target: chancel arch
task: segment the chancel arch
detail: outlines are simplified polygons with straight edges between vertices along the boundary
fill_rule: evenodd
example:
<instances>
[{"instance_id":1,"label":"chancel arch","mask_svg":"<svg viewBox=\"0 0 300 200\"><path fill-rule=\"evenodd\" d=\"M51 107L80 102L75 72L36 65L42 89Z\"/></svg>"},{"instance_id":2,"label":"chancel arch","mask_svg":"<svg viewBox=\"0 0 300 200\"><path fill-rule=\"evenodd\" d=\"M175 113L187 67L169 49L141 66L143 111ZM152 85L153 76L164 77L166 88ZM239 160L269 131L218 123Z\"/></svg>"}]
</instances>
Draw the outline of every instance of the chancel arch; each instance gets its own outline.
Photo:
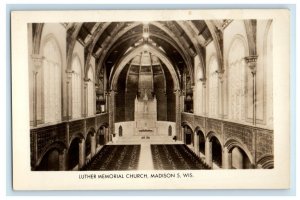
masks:
<instances>
[{"instance_id":1,"label":"chancel arch","mask_svg":"<svg viewBox=\"0 0 300 200\"><path fill-rule=\"evenodd\" d=\"M112 89L116 89L116 85L118 77L120 73L123 68L131 59L145 50L145 46L144 45L140 45L140 46L135 48L129 52L128 51L127 55L124 55L124 57L115 67L115 71L110 77L110 88ZM170 72L171 75L173 80L174 80L174 89L179 89L180 87L179 80L178 76L176 72L172 66L172 64L166 56L162 52L151 45L147 45L147 51L148 51L160 58L162 61L166 66Z\"/></svg>"}]
</instances>

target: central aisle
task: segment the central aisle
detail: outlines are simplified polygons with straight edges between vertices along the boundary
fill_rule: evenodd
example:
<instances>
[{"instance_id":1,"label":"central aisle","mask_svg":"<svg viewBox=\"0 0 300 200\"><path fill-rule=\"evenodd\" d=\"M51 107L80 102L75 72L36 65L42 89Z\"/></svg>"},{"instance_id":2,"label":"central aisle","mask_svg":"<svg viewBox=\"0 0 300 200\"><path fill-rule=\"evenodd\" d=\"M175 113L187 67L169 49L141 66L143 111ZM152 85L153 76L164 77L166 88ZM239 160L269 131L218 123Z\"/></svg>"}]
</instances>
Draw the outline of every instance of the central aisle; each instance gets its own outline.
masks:
<instances>
[{"instance_id":1,"label":"central aisle","mask_svg":"<svg viewBox=\"0 0 300 200\"><path fill-rule=\"evenodd\" d=\"M152 170L154 169L152 160L152 156L151 152L150 143L143 143L145 144L141 144L140 154L139 161L138 170Z\"/></svg>"},{"instance_id":2,"label":"central aisle","mask_svg":"<svg viewBox=\"0 0 300 200\"><path fill-rule=\"evenodd\" d=\"M148 136L150 137L144 136L132 136L128 137L124 136L123 137L119 137L114 143L114 144L121 145L129 144L134 145L141 145L140 152L139 162L138 166L138 170L154 170L153 161L151 150L151 144L182 144L182 142L178 141L174 141L171 136Z\"/></svg>"}]
</instances>

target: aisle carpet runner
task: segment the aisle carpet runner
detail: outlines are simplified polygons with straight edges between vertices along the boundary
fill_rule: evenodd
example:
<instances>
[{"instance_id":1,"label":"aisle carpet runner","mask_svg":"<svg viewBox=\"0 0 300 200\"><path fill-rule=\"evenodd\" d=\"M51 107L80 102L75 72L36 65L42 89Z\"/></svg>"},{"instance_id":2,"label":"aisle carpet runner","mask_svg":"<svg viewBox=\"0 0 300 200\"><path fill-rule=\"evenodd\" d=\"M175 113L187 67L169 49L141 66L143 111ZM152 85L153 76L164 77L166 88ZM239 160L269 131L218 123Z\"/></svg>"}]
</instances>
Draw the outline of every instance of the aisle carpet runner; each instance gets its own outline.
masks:
<instances>
[{"instance_id":1,"label":"aisle carpet runner","mask_svg":"<svg viewBox=\"0 0 300 200\"><path fill-rule=\"evenodd\" d=\"M106 171L121 170L137 170L139 159L140 153L140 149L141 149L140 145L106 145L94 156L92 160L85 165L81 170L95 171L102 170Z\"/></svg>"},{"instance_id":2,"label":"aisle carpet runner","mask_svg":"<svg viewBox=\"0 0 300 200\"><path fill-rule=\"evenodd\" d=\"M178 144L173 144L171 145L151 145L151 149L154 168L154 169L159 170L184 170L188 169L192 170L201 169L211 169L197 157L194 152L191 151L186 145Z\"/></svg>"}]
</instances>

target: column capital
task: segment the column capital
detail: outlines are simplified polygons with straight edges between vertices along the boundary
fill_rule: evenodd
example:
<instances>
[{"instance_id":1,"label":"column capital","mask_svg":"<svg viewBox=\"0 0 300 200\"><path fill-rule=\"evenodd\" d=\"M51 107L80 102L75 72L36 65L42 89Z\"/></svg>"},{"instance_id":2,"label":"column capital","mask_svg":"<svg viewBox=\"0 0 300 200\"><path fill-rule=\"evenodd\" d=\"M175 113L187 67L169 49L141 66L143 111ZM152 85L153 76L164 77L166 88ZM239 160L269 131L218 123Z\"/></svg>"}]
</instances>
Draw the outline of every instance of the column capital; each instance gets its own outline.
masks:
<instances>
[{"instance_id":1,"label":"column capital","mask_svg":"<svg viewBox=\"0 0 300 200\"><path fill-rule=\"evenodd\" d=\"M118 91L116 91L112 89L110 90L109 90L105 93L108 93L106 94L110 96L118 93L116 92Z\"/></svg>"},{"instance_id":2,"label":"column capital","mask_svg":"<svg viewBox=\"0 0 300 200\"><path fill-rule=\"evenodd\" d=\"M221 83L222 83L224 79L222 78L224 78L224 74L225 70L223 69L219 70L216 70L216 72L218 75L218 77Z\"/></svg>"},{"instance_id":3,"label":"column capital","mask_svg":"<svg viewBox=\"0 0 300 200\"><path fill-rule=\"evenodd\" d=\"M72 74L75 72L72 70L69 69L65 70L65 71L67 75L67 78L70 78L68 79L72 78Z\"/></svg>"},{"instance_id":4,"label":"column capital","mask_svg":"<svg viewBox=\"0 0 300 200\"><path fill-rule=\"evenodd\" d=\"M45 57L42 56L38 54L32 54L31 57L32 60L36 70L40 70L39 69L42 65L43 61Z\"/></svg>"},{"instance_id":5,"label":"column capital","mask_svg":"<svg viewBox=\"0 0 300 200\"><path fill-rule=\"evenodd\" d=\"M173 91L175 95L177 95L182 96L183 94L183 90L177 89L176 89Z\"/></svg>"},{"instance_id":6,"label":"column capital","mask_svg":"<svg viewBox=\"0 0 300 200\"><path fill-rule=\"evenodd\" d=\"M200 81L201 81L203 86L206 87L206 78L201 78Z\"/></svg>"},{"instance_id":7,"label":"column capital","mask_svg":"<svg viewBox=\"0 0 300 200\"><path fill-rule=\"evenodd\" d=\"M84 77L86 78L83 79L85 83L90 82L92 80L89 78Z\"/></svg>"},{"instance_id":8,"label":"column capital","mask_svg":"<svg viewBox=\"0 0 300 200\"><path fill-rule=\"evenodd\" d=\"M256 74L256 67L258 56L259 55L252 55L248 56L244 58L246 63L250 69L252 74L254 74L252 75Z\"/></svg>"},{"instance_id":9,"label":"column capital","mask_svg":"<svg viewBox=\"0 0 300 200\"><path fill-rule=\"evenodd\" d=\"M206 82L206 78L200 78L199 80L203 83L204 82Z\"/></svg>"}]
</instances>

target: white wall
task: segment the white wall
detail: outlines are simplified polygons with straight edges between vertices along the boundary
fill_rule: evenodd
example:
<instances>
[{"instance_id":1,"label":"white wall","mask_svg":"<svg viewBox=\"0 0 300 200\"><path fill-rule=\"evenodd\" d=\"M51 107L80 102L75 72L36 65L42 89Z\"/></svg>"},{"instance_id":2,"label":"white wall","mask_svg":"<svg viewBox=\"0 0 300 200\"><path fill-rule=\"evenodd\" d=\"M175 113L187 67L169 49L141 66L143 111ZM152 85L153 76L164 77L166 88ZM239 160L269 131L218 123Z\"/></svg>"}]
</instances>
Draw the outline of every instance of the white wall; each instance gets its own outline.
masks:
<instances>
[{"instance_id":1,"label":"white wall","mask_svg":"<svg viewBox=\"0 0 300 200\"><path fill-rule=\"evenodd\" d=\"M119 127L122 126L123 132L123 134L122 135L126 137L131 136L138 135L142 135L142 133L139 133L137 130L135 121L130 121L128 122L121 122L115 123L115 132L117 139L119 136ZM176 135L176 124L175 122L161 121L156 121L156 132L150 134L157 135L169 136L168 135L169 126L173 127L172 128L172 134L173 136Z\"/></svg>"},{"instance_id":2,"label":"white wall","mask_svg":"<svg viewBox=\"0 0 300 200\"><path fill-rule=\"evenodd\" d=\"M156 123L157 131L157 135L161 135L168 136L169 126L173 127L172 128L172 136L176 135L176 123L174 122L161 121L157 121Z\"/></svg>"},{"instance_id":3,"label":"white wall","mask_svg":"<svg viewBox=\"0 0 300 200\"><path fill-rule=\"evenodd\" d=\"M127 122L123 122L115 123L115 131L116 137L119 137L119 127L122 126L123 132L122 136L123 135L125 137L129 136L133 136L135 135L135 131L136 125L135 121L131 121Z\"/></svg>"}]
</instances>

